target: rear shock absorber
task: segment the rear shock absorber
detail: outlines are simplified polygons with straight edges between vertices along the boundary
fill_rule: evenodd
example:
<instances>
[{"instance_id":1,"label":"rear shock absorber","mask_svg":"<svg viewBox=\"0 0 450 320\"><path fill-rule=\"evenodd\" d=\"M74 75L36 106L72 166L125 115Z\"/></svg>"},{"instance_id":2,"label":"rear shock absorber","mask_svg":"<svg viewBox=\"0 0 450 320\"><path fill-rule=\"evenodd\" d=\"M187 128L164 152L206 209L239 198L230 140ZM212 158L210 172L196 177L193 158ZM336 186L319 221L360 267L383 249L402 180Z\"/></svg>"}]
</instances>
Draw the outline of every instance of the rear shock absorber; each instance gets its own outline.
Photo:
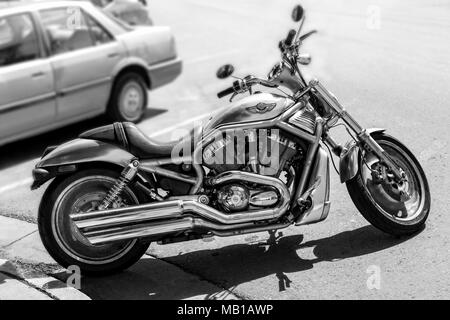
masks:
<instances>
[{"instance_id":1,"label":"rear shock absorber","mask_svg":"<svg viewBox=\"0 0 450 320\"><path fill-rule=\"evenodd\" d=\"M117 180L113 186L108 192L106 196L98 208L98 210L105 210L109 208L111 204L115 202L120 195L124 189L135 176L137 174L139 166L139 160L132 160L127 167L125 167L120 176Z\"/></svg>"}]
</instances>

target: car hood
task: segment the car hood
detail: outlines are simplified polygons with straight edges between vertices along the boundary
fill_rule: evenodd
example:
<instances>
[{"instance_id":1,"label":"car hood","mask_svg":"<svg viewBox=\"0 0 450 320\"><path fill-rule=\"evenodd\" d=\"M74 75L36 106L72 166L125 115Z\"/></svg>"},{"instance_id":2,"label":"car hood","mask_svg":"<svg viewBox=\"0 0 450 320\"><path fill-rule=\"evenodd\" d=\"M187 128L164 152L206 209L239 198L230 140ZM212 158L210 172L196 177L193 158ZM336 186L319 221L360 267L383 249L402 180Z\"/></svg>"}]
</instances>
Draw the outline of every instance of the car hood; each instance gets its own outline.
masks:
<instances>
[{"instance_id":1,"label":"car hood","mask_svg":"<svg viewBox=\"0 0 450 320\"><path fill-rule=\"evenodd\" d=\"M169 27L159 26L154 26L150 27L146 26L133 27L133 30L120 35L118 37L125 45L130 55L135 55L140 57L145 60L149 65L157 62L174 58L177 56L175 40Z\"/></svg>"}]
</instances>

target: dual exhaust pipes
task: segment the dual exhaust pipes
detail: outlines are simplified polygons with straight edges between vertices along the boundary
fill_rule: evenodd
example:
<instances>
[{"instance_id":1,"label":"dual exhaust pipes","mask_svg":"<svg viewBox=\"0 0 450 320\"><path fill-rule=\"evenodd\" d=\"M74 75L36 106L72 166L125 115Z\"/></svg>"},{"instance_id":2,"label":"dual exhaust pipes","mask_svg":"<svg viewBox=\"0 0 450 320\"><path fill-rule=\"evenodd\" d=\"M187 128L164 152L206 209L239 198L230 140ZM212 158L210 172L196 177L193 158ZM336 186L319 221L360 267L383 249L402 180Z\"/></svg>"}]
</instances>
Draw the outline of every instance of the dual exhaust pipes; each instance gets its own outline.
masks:
<instances>
[{"instance_id":1,"label":"dual exhaust pipes","mask_svg":"<svg viewBox=\"0 0 450 320\"><path fill-rule=\"evenodd\" d=\"M206 195L180 197L180 199L170 200L109 210L97 211L89 213L72 214L71 218L77 227L91 244L95 245L127 240L174 234L196 230L201 230L221 236L225 236L237 234L283 228L289 225L272 225L264 227L256 227L254 222L265 220L275 219L283 215L288 210L290 199L290 194L285 184L277 178L261 176L253 173L230 171L209 180L208 185L215 186L234 181L246 181L252 183L274 187L277 191L279 198L275 207L232 214L226 214L208 205L209 200Z\"/></svg>"}]
</instances>

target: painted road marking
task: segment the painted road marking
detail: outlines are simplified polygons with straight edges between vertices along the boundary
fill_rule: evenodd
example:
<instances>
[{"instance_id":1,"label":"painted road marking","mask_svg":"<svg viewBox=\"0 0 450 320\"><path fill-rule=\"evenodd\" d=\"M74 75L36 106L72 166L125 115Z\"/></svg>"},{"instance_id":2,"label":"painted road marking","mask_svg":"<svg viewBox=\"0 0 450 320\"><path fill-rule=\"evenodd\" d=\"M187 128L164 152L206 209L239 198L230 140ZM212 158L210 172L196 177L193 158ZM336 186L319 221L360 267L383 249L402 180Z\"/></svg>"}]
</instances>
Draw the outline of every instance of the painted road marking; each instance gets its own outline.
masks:
<instances>
[{"instance_id":1,"label":"painted road marking","mask_svg":"<svg viewBox=\"0 0 450 320\"><path fill-rule=\"evenodd\" d=\"M33 181L34 180L30 177L28 177L10 184L0 187L0 195L4 193L8 192L20 187L27 185L31 185Z\"/></svg>"},{"instance_id":2,"label":"painted road marking","mask_svg":"<svg viewBox=\"0 0 450 320\"><path fill-rule=\"evenodd\" d=\"M202 114L201 114L195 117L191 118L172 126L170 126L161 130L155 132L148 136L153 137L155 137L175 130L205 118L209 116L212 113L210 112Z\"/></svg>"},{"instance_id":3,"label":"painted road marking","mask_svg":"<svg viewBox=\"0 0 450 320\"><path fill-rule=\"evenodd\" d=\"M242 50L234 49L232 50L217 53L215 54L211 54L187 60L185 63L186 65L198 63L202 63L206 61L212 60L229 56L237 54L242 52Z\"/></svg>"}]
</instances>

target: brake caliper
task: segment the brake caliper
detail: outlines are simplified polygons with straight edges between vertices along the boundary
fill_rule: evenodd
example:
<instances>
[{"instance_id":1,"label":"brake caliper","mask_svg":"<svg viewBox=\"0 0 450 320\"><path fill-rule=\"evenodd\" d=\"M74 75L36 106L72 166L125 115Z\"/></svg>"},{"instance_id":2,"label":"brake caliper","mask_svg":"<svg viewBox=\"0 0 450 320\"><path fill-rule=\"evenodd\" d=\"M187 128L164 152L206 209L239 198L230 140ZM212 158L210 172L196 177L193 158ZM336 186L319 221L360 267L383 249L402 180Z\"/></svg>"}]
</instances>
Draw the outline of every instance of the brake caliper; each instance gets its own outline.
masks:
<instances>
[{"instance_id":1,"label":"brake caliper","mask_svg":"<svg viewBox=\"0 0 450 320\"><path fill-rule=\"evenodd\" d=\"M407 181L407 177L405 173L401 168L399 169L401 173L402 177L402 181L396 181L394 176L387 168L387 167L380 162L376 162L371 167L371 173L374 184L386 184L390 186L394 189L398 190L400 197L400 201L404 202L408 201L411 197L406 189Z\"/></svg>"}]
</instances>

